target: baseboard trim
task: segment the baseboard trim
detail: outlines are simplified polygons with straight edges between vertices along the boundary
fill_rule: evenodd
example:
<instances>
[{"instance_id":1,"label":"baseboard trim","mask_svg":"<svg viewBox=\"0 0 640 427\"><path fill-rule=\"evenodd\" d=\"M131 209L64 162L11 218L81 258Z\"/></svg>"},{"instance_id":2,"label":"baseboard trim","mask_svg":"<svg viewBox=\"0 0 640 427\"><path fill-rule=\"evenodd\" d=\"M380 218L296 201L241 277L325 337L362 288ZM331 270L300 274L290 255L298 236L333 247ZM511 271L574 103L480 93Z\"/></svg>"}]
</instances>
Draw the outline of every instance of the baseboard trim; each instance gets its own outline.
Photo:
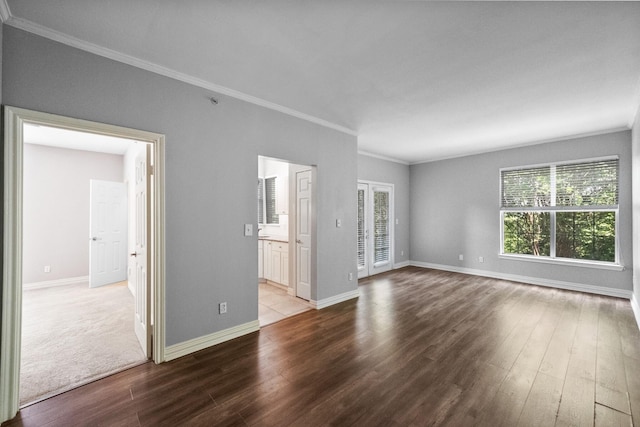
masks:
<instances>
[{"instance_id":1,"label":"baseboard trim","mask_svg":"<svg viewBox=\"0 0 640 427\"><path fill-rule=\"evenodd\" d=\"M408 261L398 262L400 263L395 263L393 267L394 269L398 269L410 266L411 265L411 261L406 260Z\"/></svg>"},{"instance_id":2,"label":"baseboard trim","mask_svg":"<svg viewBox=\"0 0 640 427\"><path fill-rule=\"evenodd\" d=\"M23 284L22 288L25 290L41 289L46 288L59 286L63 286L81 283L85 282L89 283L89 276L81 276L77 277L73 277L47 281L37 282L27 284Z\"/></svg>"},{"instance_id":3,"label":"baseboard trim","mask_svg":"<svg viewBox=\"0 0 640 427\"><path fill-rule=\"evenodd\" d=\"M631 301L631 305L633 312L635 316L635 319L639 329L640 329L640 307L639 302L635 295L636 294L632 294Z\"/></svg>"},{"instance_id":4,"label":"baseboard trim","mask_svg":"<svg viewBox=\"0 0 640 427\"><path fill-rule=\"evenodd\" d=\"M312 300L309 301L310 305L314 308L319 310L348 300L355 299L359 297L359 290L357 289L352 291L347 292L324 299L318 301Z\"/></svg>"},{"instance_id":5,"label":"baseboard trim","mask_svg":"<svg viewBox=\"0 0 640 427\"><path fill-rule=\"evenodd\" d=\"M512 281L541 286L582 292L628 299L631 299L632 291L628 290L614 289L591 285L546 279L503 273L460 267L415 261L411 261L412 266L448 271L479 276L492 278Z\"/></svg>"},{"instance_id":6,"label":"baseboard trim","mask_svg":"<svg viewBox=\"0 0 640 427\"><path fill-rule=\"evenodd\" d=\"M173 345L165 348L164 360L169 361L204 349L239 337L251 333L258 331L260 328L258 319L250 322L236 326L214 333Z\"/></svg>"}]
</instances>

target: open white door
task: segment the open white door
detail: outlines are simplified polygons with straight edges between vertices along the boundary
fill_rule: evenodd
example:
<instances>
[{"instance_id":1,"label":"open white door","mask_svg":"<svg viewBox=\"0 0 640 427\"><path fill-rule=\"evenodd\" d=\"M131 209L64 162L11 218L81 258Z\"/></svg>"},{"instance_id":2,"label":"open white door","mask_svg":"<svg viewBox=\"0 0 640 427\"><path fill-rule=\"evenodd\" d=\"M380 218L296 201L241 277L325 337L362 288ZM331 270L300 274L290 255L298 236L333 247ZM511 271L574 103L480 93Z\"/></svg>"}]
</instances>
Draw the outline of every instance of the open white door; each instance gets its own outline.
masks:
<instances>
[{"instance_id":1,"label":"open white door","mask_svg":"<svg viewBox=\"0 0 640 427\"><path fill-rule=\"evenodd\" d=\"M358 187L358 277L363 277L384 272L393 269L393 229L392 225L393 221L392 215L393 211L393 185L367 182L359 182Z\"/></svg>"},{"instance_id":2,"label":"open white door","mask_svg":"<svg viewBox=\"0 0 640 427\"><path fill-rule=\"evenodd\" d=\"M134 330L147 359L151 354L151 308L151 278L148 272L148 267L151 263L149 246L150 224L148 213L149 199L151 192L149 186L151 182L148 178L150 159L150 148L147 144L145 149L140 151L136 158L135 165L135 250L130 254L134 260L133 265L134 285L135 293L134 297L135 301Z\"/></svg>"},{"instance_id":3,"label":"open white door","mask_svg":"<svg viewBox=\"0 0 640 427\"><path fill-rule=\"evenodd\" d=\"M127 276L126 268L127 264L126 244L127 238L127 195L125 183L96 180L90 180L90 275L89 286L93 288L126 280Z\"/></svg>"},{"instance_id":4,"label":"open white door","mask_svg":"<svg viewBox=\"0 0 640 427\"><path fill-rule=\"evenodd\" d=\"M311 238L312 234L311 187L312 183L311 178L311 170L296 172L296 269L296 296L309 301L311 297Z\"/></svg>"}]
</instances>

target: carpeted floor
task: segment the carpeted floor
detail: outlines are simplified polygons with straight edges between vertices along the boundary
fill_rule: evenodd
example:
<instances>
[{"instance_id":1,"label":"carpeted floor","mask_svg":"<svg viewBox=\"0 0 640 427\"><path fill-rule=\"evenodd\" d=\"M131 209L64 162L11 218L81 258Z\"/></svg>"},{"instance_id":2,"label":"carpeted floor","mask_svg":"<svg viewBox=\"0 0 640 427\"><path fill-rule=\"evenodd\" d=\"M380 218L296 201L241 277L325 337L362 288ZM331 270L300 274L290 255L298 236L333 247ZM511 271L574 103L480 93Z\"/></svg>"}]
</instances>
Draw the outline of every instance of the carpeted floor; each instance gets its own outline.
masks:
<instances>
[{"instance_id":1,"label":"carpeted floor","mask_svg":"<svg viewBox=\"0 0 640 427\"><path fill-rule=\"evenodd\" d=\"M26 404L70 389L144 361L144 356L133 329L134 305L132 296L125 282L89 289L88 283L23 291L22 346L20 384L20 405Z\"/></svg>"}]
</instances>

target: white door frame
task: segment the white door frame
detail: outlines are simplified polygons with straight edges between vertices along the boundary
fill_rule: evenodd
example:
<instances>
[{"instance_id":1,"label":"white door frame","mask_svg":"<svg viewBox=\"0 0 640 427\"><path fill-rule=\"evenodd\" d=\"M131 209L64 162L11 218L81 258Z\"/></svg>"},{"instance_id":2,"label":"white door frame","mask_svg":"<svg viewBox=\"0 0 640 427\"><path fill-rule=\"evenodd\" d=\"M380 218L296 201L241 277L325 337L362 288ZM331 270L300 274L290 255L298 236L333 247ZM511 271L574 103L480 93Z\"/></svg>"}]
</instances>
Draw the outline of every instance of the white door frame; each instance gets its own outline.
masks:
<instances>
[{"instance_id":1,"label":"white door frame","mask_svg":"<svg viewBox=\"0 0 640 427\"><path fill-rule=\"evenodd\" d=\"M363 185L367 186L365 197L365 226L368 228L373 226L372 214L371 209L373 202L372 195L376 187L386 187L390 188L389 197L389 224L390 228L389 232L390 246L389 267L378 271L375 270L376 266L371 260L372 252L372 246L373 236L371 232L369 238L365 243L365 270L358 270L358 277L363 278L377 273L391 270L394 268L395 252L395 205L394 196L395 188L394 184L374 181L362 180L358 180L358 186Z\"/></svg>"},{"instance_id":2,"label":"white door frame","mask_svg":"<svg viewBox=\"0 0 640 427\"><path fill-rule=\"evenodd\" d=\"M4 154L3 255L2 324L0 344L0 422L13 418L19 409L19 377L21 341L22 293L22 282L23 164L23 124L34 124L131 139L152 144L154 167L152 178L153 182L153 210L152 223L153 257L152 286L154 294L153 307L153 322L154 326L153 359L155 363L163 362L165 349L165 222L164 193L165 142L164 135L138 130L39 112L4 105Z\"/></svg>"}]
</instances>

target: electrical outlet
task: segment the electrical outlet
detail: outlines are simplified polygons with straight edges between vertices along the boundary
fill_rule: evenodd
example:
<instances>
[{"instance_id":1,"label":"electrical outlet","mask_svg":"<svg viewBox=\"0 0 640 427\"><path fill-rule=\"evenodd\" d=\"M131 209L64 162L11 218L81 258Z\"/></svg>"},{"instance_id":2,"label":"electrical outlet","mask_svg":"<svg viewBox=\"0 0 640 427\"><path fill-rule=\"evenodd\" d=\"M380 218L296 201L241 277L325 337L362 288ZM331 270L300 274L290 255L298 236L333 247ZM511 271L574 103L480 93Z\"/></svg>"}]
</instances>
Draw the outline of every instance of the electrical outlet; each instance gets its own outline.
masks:
<instances>
[{"instance_id":1,"label":"electrical outlet","mask_svg":"<svg viewBox=\"0 0 640 427\"><path fill-rule=\"evenodd\" d=\"M404 256L404 251L401 251L400 255L403 256Z\"/></svg>"},{"instance_id":2,"label":"electrical outlet","mask_svg":"<svg viewBox=\"0 0 640 427\"><path fill-rule=\"evenodd\" d=\"M484 257L480 256L478 259L478 260L480 263L484 263Z\"/></svg>"},{"instance_id":3,"label":"electrical outlet","mask_svg":"<svg viewBox=\"0 0 640 427\"><path fill-rule=\"evenodd\" d=\"M348 280L351 281L353 280L353 273L351 272L349 273L348 274Z\"/></svg>"},{"instance_id":4,"label":"electrical outlet","mask_svg":"<svg viewBox=\"0 0 640 427\"><path fill-rule=\"evenodd\" d=\"M44 266L44 272L46 273L50 273L51 271L51 266L47 265L48 266Z\"/></svg>"},{"instance_id":5,"label":"electrical outlet","mask_svg":"<svg viewBox=\"0 0 640 427\"><path fill-rule=\"evenodd\" d=\"M219 304L219 314L223 314L227 313L227 302L223 302Z\"/></svg>"},{"instance_id":6,"label":"electrical outlet","mask_svg":"<svg viewBox=\"0 0 640 427\"><path fill-rule=\"evenodd\" d=\"M463 261L464 260L464 256L463 254L459 254L459 261Z\"/></svg>"}]
</instances>

